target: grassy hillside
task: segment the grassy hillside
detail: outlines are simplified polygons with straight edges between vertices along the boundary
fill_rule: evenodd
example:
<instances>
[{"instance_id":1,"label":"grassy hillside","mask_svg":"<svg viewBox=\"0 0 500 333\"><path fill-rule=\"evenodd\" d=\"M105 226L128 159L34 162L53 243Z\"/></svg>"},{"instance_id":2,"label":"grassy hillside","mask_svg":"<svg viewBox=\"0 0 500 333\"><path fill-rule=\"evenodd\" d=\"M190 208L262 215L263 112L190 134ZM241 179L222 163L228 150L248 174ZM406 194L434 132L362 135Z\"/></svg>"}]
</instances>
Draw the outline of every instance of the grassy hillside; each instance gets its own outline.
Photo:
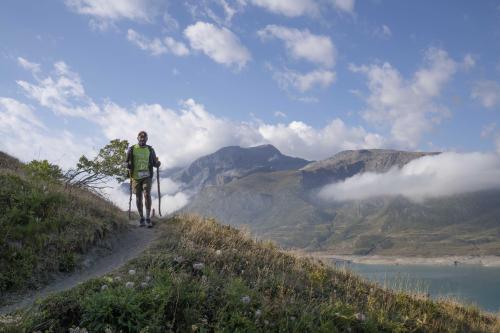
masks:
<instances>
[{"instance_id":1,"label":"grassy hillside","mask_svg":"<svg viewBox=\"0 0 500 333\"><path fill-rule=\"evenodd\" d=\"M500 332L500 318L479 311L473 307L464 307L448 301L439 302L398 292L390 292L368 283L349 273L331 268L309 259L300 259L280 251L270 243L254 241L234 228L220 225L213 220L187 216L169 218L159 225L161 235L157 243L143 255L112 274L91 280L71 290L51 296L25 312L2 319L4 332L34 331L47 332L68 332L69 328L80 327L76 332L237 332Z\"/></svg>"},{"instance_id":2,"label":"grassy hillside","mask_svg":"<svg viewBox=\"0 0 500 333\"><path fill-rule=\"evenodd\" d=\"M39 286L47 281L54 272L71 272L78 264L78 257L100 240L126 226L126 221L122 212L109 202L89 192L73 188L65 188L61 182L29 172L24 164L10 156L0 152L0 297L0 304L5 300L3 296L6 292L18 291Z\"/></svg>"}]
</instances>

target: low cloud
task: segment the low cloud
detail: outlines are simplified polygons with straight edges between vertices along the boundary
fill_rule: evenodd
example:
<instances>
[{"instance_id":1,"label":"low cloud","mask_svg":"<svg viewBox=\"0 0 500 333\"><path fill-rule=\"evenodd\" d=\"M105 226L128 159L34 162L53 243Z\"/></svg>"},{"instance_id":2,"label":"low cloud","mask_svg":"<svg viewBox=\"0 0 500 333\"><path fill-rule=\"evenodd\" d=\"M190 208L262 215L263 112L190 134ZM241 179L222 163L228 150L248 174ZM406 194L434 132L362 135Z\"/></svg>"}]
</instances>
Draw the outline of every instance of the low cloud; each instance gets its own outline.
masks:
<instances>
[{"instance_id":1,"label":"low cloud","mask_svg":"<svg viewBox=\"0 0 500 333\"><path fill-rule=\"evenodd\" d=\"M320 198L330 201L362 200L373 197L402 195L412 200L421 201L430 198L447 196L470 192L500 188L500 156L495 154L475 153L468 153L462 154L450 152L432 156L426 156L412 161L401 168L395 167L385 173L380 174L369 172L353 176L343 181L325 186L319 193Z\"/></svg>"},{"instance_id":2,"label":"low cloud","mask_svg":"<svg viewBox=\"0 0 500 333\"><path fill-rule=\"evenodd\" d=\"M195 24L188 26L184 31L185 37L189 40L191 48L202 52L216 62L228 66L235 66L239 69L242 69L251 58L250 51L243 45L235 34L225 27L219 28L212 24L200 21Z\"/></svg>"}]
</instances>

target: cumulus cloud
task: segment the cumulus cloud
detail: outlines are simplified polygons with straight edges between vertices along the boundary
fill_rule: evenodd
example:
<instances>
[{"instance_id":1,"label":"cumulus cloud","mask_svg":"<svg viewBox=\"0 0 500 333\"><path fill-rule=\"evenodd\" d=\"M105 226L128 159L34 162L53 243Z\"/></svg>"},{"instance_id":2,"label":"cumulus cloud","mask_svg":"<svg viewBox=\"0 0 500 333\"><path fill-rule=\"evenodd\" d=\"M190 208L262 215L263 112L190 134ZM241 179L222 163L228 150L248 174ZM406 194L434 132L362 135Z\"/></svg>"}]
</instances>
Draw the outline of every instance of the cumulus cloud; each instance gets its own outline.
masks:
<instances>
[{"instance_id":1,"label":"cumulus cloud","mask_svg":"<svg viewBox=\"0 0 500 333\"><path fill-rule=\"evenodd\" d=\"M196 24L188 26L184 31L184 35L190 42L191 48L197 50L201 51L216 62L228 66L235 66L239 69L243 68L251 58L250 53L245 46L242 45L239 39L235 34L225 27L219 28L210 23L198 21Z\"/></svg>"},{"instance_id":2,"label":"cumulus cloud","mask_svg":"<svg viewBox=\"0 0 500 333\"><path fill-rule=\"evenodd\" d=\"M313 127L301 121L293 121L288 124L259 124L258 131L265 141L274 145L284 153L289 155L302 157L313 160L322 159L329 157L342 150L368 148L376 148L384 145L384 138L377 134L368 132L363 127L349 127L339 118L333 120L324 127L319 129Z\"/></svg>"},{"instance_id":3,"label":"cumulus cloud","mask_svg":"<svg viewBox=\"0 0 500 333\"><path fill-rule=\"evenodd\" d=\"M150 22L157 13L158 11L158 0L66 0L65 2L66 6L77 13L88 16L92 18L91 26L101 29L105 29L111 24L116 21L124 19L141 22Z\"/></svg>"},{"instance_id":4,"label":"cumulus cloud","mask_svg":"<svg viewBox=\"0 0 500 333\"><path fill-rule=\"evenodd\" d=\"M68 131L52 131L37 115L32 107L11 98L0 97L0 134L2 137L0 144L0 150L8 153L26 162L36 159L46 159L53 163L56 163L63 168L68 168L74 166L79 157L91 147L95 145L91 139L84 139L76 137Z\"/></svg>"},{"instance_id":5,"label":"cumulus cloud","mask_svg":"<svg viewBox=\"0 0 500 333\"><path fill-rule=\"evenodd\" d=\"M54 77L49 76L44 79L40 79L35 75L35 83L31 83L18 79L17 84L24 89L27 96L35 100L43 106L49 108L55 112L62 115L74 116L90 118L99 112L99 108L86 94L80 78L78 74L71 71L63 61L54 63Z\"/></svg>"},{"instance_id":6,"label":"cumulus cloud","mask_svg":"<svg viewBox=\"0 0 500 333\"><path fill-rule=\"evenodd\" d=\"M380 174L369 172L353 176L343 181L325 186L318 194L322 199L340 201L366 199L372 197L402 195L412 200L419 201L431 198L454 195L463 193L500 188L500 156L494 154L476 153L459 154L450 152L432 156L426 156L412 161L401 168L395 167L385 173Z\"/></svg>"},{"instance_id":7,"label":"cumulus cloud","mask_svg":"<svg viewBox=\"0 0 500 333\"><path fill-rule=\"evenodd\" d=\"M189 55L189 50L184 43L177 41L171 37L167 36L162 40L158 38L150 39L132 29L128 29L127 35L127 39L141 49L145 51L149 52L153 55L157 56L162 54L169 53L173 54L177 56L184 56Z\"/></svg>"},{"instance_id":8,"label":"cumulus cloud","mask_svg":"<svg viewBox=\"0 0 500 333\"><path fill-rule=\"evenodd\" d=\"M288 90L289 87L292 87L296 89L301 92L305 92L317 86L325 88L331 85L335 80L336 76L335 72L328 70L314 70L310 72L303 74L299 73L295 71L287 69L283 71L274 70L273 77L278 83L282 89Z\"/></svg>"},{"instance_id":9,"label":"cumulus cloud","mask_svg":"<svg viewBox=\"0 0 500 333\"><path fill-rule=\"evenodd\" d=\"M314 0L248 0L252 4L263 8L271 12L289 17L296 17L304 15L311 15L313 16L319 14L319 8L317 4ZM340 0L341 2L346 0Z\"/></svg>"},{"instance_id":10,"label":"cumulus cloud","mask_svg":"<svg viewBox=\"0 0 500 333\"><path fill-rule=\"evenodd\" d=\"M458 65L443 49L429 48L425 54L425 65L414 73L412 79L406 80L401 76L400 72L389 63L359 66L349 65L352 72L366 74L368 88L370 93L366 98L367 108L363 115L365 120L381 126L389 126L392 138L395 144L407 148L416 148L423 134L431 129L445 117L449 116L449 110L435 101L440 94L442 89L458 69Z\"/></svg>"},{"instance_id":11,"label":"cumulus cloud","mask_svg":"<svg viewBox=\"0 0 500 333\"><path fill-rule=\"evenodd\" d=\"M285 44L288 54L293 58L306 60L315 64L330 68L334 66L336 61L336 48L328 36L311 34L308 29L302 30L274 25L269 25L258 31L258 35L264 40L275 38L282 40Z\"/></svg>"},{"instance_id":12,"label":"cumulus cloud","mask_svg":"<svg viewBox=\"0 0 500 333\"><path fill-rule=\"evenodd\" d=\"M352 14L354 12L355 0L331 0L332 3L337 10L338 10Z\"/></svg>"},{"instance_id":13,"label":"cumulus cloud","mask_svg":"<svg viewBox=\"0 0 500 333\"><path fill-rule=\"evenodd\" d=\"M479 101L483 107L491 109L495 107L500 104L500 84L494 81L487 80L483 80L475 83L472 90L471 97L474 99Z\"/></svg>"}]
</instances>

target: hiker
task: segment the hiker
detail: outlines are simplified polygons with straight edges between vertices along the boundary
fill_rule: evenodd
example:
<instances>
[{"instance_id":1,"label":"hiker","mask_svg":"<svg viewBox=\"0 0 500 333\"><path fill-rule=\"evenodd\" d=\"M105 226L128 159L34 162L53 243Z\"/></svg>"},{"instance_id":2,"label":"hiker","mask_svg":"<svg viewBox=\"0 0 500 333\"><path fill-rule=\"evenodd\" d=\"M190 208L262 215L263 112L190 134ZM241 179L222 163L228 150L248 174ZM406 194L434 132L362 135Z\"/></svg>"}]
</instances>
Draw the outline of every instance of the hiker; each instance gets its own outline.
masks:
<instances>
[{"instance_id":1,"label":"hiker","mask_svg":"<svg viewBox=\"0 0 500 333\"><path fill-rule=\"evenodd\" d=\"M131 180L131 185L133 192L136 196L136 203L140 218L140 226L152 227L151 218L151 210L152 202L151 195L153 171L153 167L159 167L161 164L157 157L153 148L146 144L148 137L147 133L144 131L140 131L137 137L138 140L138 144L131 146L127 153L127 167L128 167ZM143 211L143 193L146 207L146 218L144 218Z\"/></svg>"}]
</instances>

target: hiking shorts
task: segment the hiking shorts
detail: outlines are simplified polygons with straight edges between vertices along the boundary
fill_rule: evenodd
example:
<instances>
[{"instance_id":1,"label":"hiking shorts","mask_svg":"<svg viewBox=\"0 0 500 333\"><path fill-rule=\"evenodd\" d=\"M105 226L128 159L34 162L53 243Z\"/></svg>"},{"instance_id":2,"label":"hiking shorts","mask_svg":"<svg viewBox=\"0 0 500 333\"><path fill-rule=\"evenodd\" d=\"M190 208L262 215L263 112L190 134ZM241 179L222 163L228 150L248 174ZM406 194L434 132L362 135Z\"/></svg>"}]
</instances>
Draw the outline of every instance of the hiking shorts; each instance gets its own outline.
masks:
<instances>
[{"instance_id":1,"label":"hiking shorts","mask_svg":"<svg viewBox=\"0 0 500 333\"><path fill-rule=\"evenodd\" d=\"M132 185L133 193L137 195L142 195L143 190L147 194L151 194L152 184L152 178L148 177L140 179L136 180L137 179L132 179Z\"/></svg>"}]
</instances>

